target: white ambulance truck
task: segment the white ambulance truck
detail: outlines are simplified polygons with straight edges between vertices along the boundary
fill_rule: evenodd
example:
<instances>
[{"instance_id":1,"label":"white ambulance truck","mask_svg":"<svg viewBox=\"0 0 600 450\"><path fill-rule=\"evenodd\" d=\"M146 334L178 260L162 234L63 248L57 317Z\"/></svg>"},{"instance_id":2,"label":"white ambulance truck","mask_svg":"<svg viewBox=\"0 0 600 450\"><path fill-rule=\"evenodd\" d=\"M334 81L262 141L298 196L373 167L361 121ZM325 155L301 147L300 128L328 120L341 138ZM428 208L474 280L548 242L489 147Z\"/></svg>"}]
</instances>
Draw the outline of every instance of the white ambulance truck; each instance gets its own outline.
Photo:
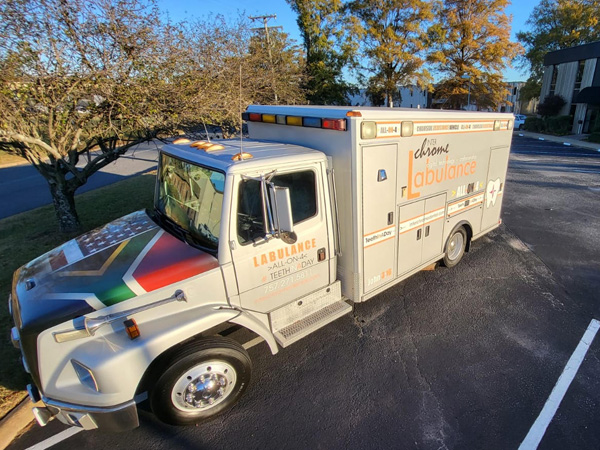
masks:
<instances>
[{"instance_id":1,"label":"white ambulance truck","mask_svg":"<svg viewBox=\"0 0 600 450\"><path fill-rule=\"evenodd\" d=\"M34 382L28 388L32 400L46 404L33 409L40 425L55 417L68 424L89 429L125 430L138 426L135 396L147 391L154 414L169 424L194 424L232 407L250 383L251 361L242 344L224 335L231 326L244 327L265 341L273 354L352 310L352 303L364 302L438 260L448 267L456 266L474 240L498 227L514 120L509 114L400 109L333 107L250 106L245 114L251 139L196 142L181 139L163 148L160 154L153 211L138 211L69 242L16 270L9 305L15 324L11 335Z\"/></svg>"}]
</instances>

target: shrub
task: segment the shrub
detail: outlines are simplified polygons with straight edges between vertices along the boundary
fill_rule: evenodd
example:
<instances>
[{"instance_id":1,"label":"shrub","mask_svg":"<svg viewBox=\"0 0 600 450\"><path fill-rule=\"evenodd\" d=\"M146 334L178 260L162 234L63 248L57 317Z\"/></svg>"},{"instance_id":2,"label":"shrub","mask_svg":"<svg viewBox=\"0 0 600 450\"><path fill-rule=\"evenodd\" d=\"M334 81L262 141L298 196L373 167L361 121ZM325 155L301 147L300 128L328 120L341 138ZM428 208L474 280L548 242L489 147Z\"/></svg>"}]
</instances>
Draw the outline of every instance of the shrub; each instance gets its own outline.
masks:
<instances>
[{"instance_id":1,"label":"shrub","mask_svg":"<svg viewBox=\"0 0 600 450\"><path fill-rule=\"evenodd\" d=\"M572 116L557 116L553 117L548 117L546 120L546 129L550 134L561 135L559 136L570 134L573 120Z\"/></svg>"},{"instance_id":2,"label":"shrub","mask_svg":"<svg viewBox=\"0 0 600 450\"><path fill-rule=\"evenodd\" d=\"M588 138L588 141L596 143L600 143L600 132L594 132L590 134Z\"/></svg>"},{"instance_id":3,"label":"shrub","mask_svg":"<svg viewBox=\"0 0 600 450\"><path fill-rule=\"evenodd\" d=\"M545 98L543 102L539 104L537 109L538 113L544 117L557 116L566 102L561 96L557 95L550 95Z\"/></svg>"},{"instance_id":4,"label":"shrub","mask_svg":"<svg viewBox=\"0 0 600 450\"><path fill-rule=\"evenodd\" d=\"M527 117L523 126L523 129L527 131L536 132L541 132L545 130L545 124L543 120L543 119L535 117Z\"/></svg>"}]
</instances>

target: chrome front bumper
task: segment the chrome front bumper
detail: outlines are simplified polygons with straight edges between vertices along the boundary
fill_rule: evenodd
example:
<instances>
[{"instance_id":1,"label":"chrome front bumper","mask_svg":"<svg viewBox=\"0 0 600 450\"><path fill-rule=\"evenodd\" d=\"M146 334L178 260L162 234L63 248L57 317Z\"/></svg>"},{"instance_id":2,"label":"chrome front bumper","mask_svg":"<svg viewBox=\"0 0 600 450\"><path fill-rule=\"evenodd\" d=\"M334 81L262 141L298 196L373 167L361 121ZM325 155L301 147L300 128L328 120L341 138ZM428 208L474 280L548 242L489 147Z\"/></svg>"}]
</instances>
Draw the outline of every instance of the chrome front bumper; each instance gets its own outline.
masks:
<instances>
[{"instance_id":1,"label":"chrome front bumper","mask_svg":"<svg viewBox=\"0 0 600 450\"><path fill-rule=\"evenodd\" d=\"M33 408L33 412L36 419L41 426L45 426L51 419L56 418L63 423L72 426L80 427L86 430L99 429L106 431L118 432L130 430L139 426L139 422L136 404L134 400L112 407L95 407L70 404L49 399L42 396L42 400L45 406Z\"/></svg>"}]
</instances>

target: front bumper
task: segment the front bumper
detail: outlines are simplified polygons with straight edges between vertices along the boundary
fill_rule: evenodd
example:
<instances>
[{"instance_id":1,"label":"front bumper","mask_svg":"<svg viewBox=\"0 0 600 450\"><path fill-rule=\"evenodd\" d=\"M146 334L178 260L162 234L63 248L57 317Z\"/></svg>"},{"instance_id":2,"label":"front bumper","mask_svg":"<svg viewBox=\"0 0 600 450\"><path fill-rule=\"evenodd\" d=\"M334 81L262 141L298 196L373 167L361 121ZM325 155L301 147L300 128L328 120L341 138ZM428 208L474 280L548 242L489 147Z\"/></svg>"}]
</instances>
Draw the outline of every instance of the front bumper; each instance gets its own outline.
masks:
<instances>
[{"instance_id":1,"label":"front bumper","mask_svg":"<svg viewBox=\"0 0 600 450\"><path fill-rule=\"evenodd\" d=\"M134 400L112 407L95 407L70 404L42 397L42 400L45 406L33 408L33 412L36 419L41 426L45 426L51 419L56 418L63 423L72 426L80 427L86 430L99 429L106 431L118 432L130 430L139 426L139 422L136 404Z\"/></svg>"}]
</instances>

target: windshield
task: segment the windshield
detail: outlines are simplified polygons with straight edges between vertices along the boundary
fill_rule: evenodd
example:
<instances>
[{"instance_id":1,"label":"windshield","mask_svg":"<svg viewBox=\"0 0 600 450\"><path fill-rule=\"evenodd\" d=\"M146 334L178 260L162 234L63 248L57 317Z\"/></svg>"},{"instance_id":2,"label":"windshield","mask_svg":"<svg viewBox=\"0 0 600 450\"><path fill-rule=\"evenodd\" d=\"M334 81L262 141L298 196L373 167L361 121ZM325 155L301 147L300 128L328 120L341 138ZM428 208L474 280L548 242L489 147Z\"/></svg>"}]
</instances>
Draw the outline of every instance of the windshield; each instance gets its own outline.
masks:
<instances>
[{"instance_id":1,"label":"windshield","mask_svg":"<svg viewBox=\"0 0 600 450\"><path fill-rule=\"evenodd\" d=\"M175 234L179 233L182 239L213 251L217 250L219 236L225 174L181 160L166 154L162 153L158 177L158 189L155 207L158 213L172 222Z\"/></svg>"}]
</instances>

